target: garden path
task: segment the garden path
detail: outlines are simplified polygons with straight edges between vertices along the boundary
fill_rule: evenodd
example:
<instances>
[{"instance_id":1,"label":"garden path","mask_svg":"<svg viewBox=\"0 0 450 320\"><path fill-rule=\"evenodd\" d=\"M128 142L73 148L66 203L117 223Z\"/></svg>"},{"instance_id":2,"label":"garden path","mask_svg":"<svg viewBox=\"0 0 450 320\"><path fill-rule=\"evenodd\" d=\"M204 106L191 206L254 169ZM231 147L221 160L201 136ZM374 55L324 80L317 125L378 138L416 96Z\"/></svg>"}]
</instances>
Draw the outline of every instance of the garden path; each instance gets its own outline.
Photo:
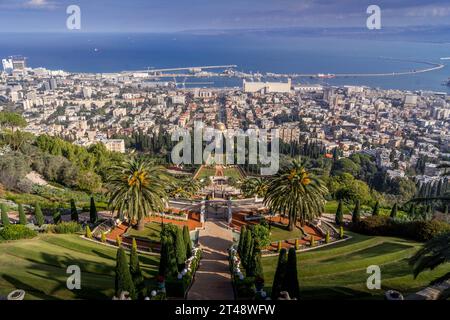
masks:
<instances>
[{"instance_id":1,"label":"garden path","mask_svg":"<svg viewBox=\"0 0 450 320\"><path fill-rule=\"evenodd\" d=\"M223 220L209 219L205 224L205 228L199 232L199 243L203 253L200 266L196 273L195 281L188 294L187 300L234 300L234 294L231 279L231 275L229 271L228 254L228 250L232 243L232 231L228 229L226 224Z\"/></svg>"}]
</instances>

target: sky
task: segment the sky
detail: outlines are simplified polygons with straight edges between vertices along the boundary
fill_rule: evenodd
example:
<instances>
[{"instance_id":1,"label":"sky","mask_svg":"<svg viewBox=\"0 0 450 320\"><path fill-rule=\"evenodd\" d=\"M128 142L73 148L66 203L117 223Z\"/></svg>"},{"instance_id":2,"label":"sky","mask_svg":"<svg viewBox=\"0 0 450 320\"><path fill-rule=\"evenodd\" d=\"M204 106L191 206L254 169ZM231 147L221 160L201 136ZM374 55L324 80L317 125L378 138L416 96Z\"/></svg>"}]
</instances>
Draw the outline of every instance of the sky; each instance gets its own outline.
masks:
<instances>
[{"instance_id":1,"label":"sky","mask_svg":"<svg viewBox=\"0 0 450 320\"><path fill-rule=\"evenodd\" d=\"M81 12L81 32L171 32L195 30L210 30L258 28L313 27L365 27L368 15L366 11L369 5L378 5L381 9L382 27L429 25L445 26L450 25L450 0L309 0L78 0L0 0L0 32L67 32L66 23L68 16L66 10L69 5L79 5Z\"/></svg>"}]
</instances>

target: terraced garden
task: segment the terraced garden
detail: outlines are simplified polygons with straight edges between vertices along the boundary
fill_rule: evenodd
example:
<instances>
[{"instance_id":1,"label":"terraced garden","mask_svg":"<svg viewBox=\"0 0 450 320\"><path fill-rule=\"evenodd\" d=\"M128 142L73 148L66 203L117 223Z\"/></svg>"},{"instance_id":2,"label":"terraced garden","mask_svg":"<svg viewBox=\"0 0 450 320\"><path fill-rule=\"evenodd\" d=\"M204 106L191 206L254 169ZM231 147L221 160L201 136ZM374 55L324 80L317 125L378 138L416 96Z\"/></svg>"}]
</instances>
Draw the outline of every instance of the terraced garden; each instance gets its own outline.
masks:
<instances>
[{"instance_id":1,"label":"terraced garden","mask_svg":"<svg viewBox=\"0 0 450 320\"><path fill-rule=\"evenodd\" d=\"M76 235L59 235L43 234L34 239L0 243L0 295L5 295L15 289L22 289L27 292L26 299L110 299L114 294L114 274L116 250L105 246L84 240ZM66 270L69 265L78 265L81 269L81 289L71 291L66 288L67 275ZM157 257L142 255L140 257L141 267L146 278L153 278L157 271L159 262Z\"/></svg>"},{"instance_id":2,"label":"terraced garden","mask_svg":"<svg viewBox=\"0 0 450 320\"><path fill-rule=\"evenodd\" d=\"M385 290L392 289L398 290L404 294L413 293L426 286L434 279L450 271L450 264L438 268L430 272L425 272L416 279L414 279L407 261L421 246L422 244L401 239L385 237L369 237L351 233L347 233L354 237L343 243L329 247L301 253L297 255L301 296L305 299L382 299L384 294ZM381 290L369 290L366 286L367 277L366 268L371 265L378 265L381 269ZM268 257L263 259L266 286L271 286L273 279L278 257Z\"/></svg>"}]
</instances>

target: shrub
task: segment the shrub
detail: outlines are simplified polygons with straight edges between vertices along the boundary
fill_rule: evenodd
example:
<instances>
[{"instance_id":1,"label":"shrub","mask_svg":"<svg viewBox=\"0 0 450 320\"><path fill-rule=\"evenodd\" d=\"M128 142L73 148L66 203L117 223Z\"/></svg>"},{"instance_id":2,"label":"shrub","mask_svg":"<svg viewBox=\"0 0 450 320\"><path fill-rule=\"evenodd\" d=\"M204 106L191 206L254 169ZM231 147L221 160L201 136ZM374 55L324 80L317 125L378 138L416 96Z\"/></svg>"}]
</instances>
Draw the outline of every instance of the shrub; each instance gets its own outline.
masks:
<instances>
[{"instance_id":1,"label":"shrub","mask_svg":"<svg viewBox=\"0 0 450 320\"><path fill-rule=\"evenodd\" d=\"M278 245L277 250L279 253L282 249L282 242L280 241L278 241Z\"/></svg>"},{"instance_id":2,"label":"shrub","mask_svg":"<svg viewBox=\"0 0 450 320\"><path fill-rule=\"evenodd\" d=\"M315 246L315 239L314 235L311 235L310 246L313 247Z\"/></svg>"},{"instance_id":3,"label":"shrub","mask_svg":"<svg viewBox=\"0 0 450 320\"><path fill-rule=\"evenodd\" d=\"M5 205L3 204L0 205L1 215L1 221L4 227L10 225L10 223L8 215L8 211Z\"/></svg>"},{"instance_id":4,"label":"shrub","mask_svg":"<svg viewBox=\"0 0 450 320\"><path fill-rule=\"evenodd\" d=\"M26 214L25 216L24 210L22 204L20 204L18 205L19 219L19 224L24 225L28 224L27 223Z\"/></svg>"},{"instance_id":5,"label":"shrub","mask_svg":"<svg viewBox=\"0 0 450 320\"><path fill-rule=\"evenodd\" d=\"M106 243L106 236L105 232L102 232L101 235L101 241L102 243Z\"/></svg>"},{"instance_id":6,"label":"shrub","mask_svg":"<svg viewBox=\"0 0 450 320\"><path fill-rule=\"evenodd\" d=\"M45 222L43 214L39 203L37 203L35 207L35 216L36 222L39 227L41 227L44 223Z\"/></svg>"},{"instance_id":7,"label":"shrub","mask_svg":"<svg viewBox=\"0 0 450 320\"><path fill-rule=\"evenodd\" d=\"M330 243L330 234L328 230L326 233L325 242L326 244Z\"/></svg>"},{"instance_id":8,"label":"shrub","mask_svg":"<svg viewBox=\"0 0 450 320\"><path fill-rule=\"evenodd\" d=\"M118 247L120 247L122 243L122 240L119 235L118 237L117 235L116 239L116 243Z\"/></svg>"},{"instance_id":9,"label":"shrub","mask_svg":"<svg viewBox=\"0 0 450 320\"><path fill-rule=\"evenodd\" d=\"M74 221L69 221L71 222L62 222L58 224L53 226L52 229L53 232L59 234L71 234L83 231L81 225Z\"/></svg>"},{"instance_id":10,"label":"shrub","mask_svg":"<svg viewBox=\"0 0 450 320\"><path fill-rule=\"evenodd\" d=\"M299 239L295 239L295 249L298 250L299 250Z\"/></svg>"},{"instance_id":11,"label":"shrub","mask_svg":"<svg viewBox=\"0 0 450 320\"><path fill-rule=\"evenodd\" d=\"M92 233L89 226L86 226L85 235L87 238L92 239Z\"/></svg>"},{"instance_id":12,"label":"shrub","mask_svg":"<svg viewBox=\"0 0 450 320\"><path fill-rule=\"evenodd\" d=\"M34 237L37 236L37 232L23 225L7 225L1 230L0 231L0 238L7 240L29 239Z\"/></svg>"},{"instance_id":13,"label":"shrub","mask_svg":"<svg viewBox=\"0 0 450 320\"><path fill-rule=\"evenodd\" d=\"M340 228L340 239L343 239L344 237L344 230L342 226Z\"/></svg>"},{"instance_id":14,"label":"shrub","mask_svg":"<svg viewBox=\"0 0 450 320\"><path fill-rule=\"evenodd\" d=\"M361 221L356 225L351 228L356 232L368 235L387 236L401 237L423 242L432 239L437 235L446 232L450 232L450 224L436 220L426 221L419 220L417 221L398 221L385 216L371 216Z\"/></svg>"},{"instance_id":15,"label":"shrub","mask_svg":"<svg viewBox=\"0 0 450 320\"><path fill-rule=\"evenodd\" d=\"M261 248L264 248L270 245L270 231L268 227L262 224L257 224L259 225L254 225L252 228L252 233L253 239L255 239L258 243Z\"/></svg>"}]
</instances>

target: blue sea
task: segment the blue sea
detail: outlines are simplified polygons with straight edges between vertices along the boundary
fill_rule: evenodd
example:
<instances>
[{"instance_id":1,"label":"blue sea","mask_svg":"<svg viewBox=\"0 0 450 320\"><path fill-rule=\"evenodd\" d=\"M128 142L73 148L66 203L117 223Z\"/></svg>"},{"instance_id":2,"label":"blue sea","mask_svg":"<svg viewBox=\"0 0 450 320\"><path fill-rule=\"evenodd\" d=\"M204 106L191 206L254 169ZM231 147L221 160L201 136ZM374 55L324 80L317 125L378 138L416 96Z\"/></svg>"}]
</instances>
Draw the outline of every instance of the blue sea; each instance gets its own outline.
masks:
<instances>
[{"instance_id":1,"label":"blue sea","mask_svg":"<svg viewBox=\"0 0 450 320\"><path fill-rule=\"evenodd\" d=\"M165 68L233 64L238 65L237 70L282 73L375 73L398 72L427 68L422 64L410 62L416 60L450 64L450 60L440 60L440 57L450 57L450 43L445 43L374 39L353 39L349 37L315 37L304 35L288 35L240 33L229 34L197 35L183 33L171 34L99 34L66 32L49 34L38 33L32 34L0 34L0 58L12 55L22 55L27 57L29 66L78 72L114 72L128 70L141 70L149 68ZM326 83L332 85L364 85L374 87L411 90L428 90L446 92L450 91L443 83L450 75L450 71L447 66L443 69L427 73L392 77L337 78L322 80L303 78L297 81L303 83ZM208 79L214 82L213 86L240 86L240 79ZM202 80L187 80L193 82Z\"/></svg>"}]
</instances>

